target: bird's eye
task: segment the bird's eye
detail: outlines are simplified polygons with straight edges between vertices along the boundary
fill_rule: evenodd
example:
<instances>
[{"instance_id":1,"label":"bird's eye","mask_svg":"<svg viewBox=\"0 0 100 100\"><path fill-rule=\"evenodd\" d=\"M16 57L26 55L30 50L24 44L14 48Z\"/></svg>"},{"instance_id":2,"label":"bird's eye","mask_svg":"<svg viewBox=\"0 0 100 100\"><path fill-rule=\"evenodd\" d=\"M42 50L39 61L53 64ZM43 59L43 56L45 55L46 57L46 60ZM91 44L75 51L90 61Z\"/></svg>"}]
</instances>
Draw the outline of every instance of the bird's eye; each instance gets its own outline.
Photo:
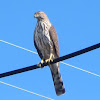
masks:
<instances>
[{"instance_id":1,"label":"bird's eye","mask_svg":"<svg viewBox=\"0 0 100 100\"><path fill-rule=\"evenodd\" d=\"M45 19L41 16L40 17L41 19Z\"/></svg>"}]
</instances>

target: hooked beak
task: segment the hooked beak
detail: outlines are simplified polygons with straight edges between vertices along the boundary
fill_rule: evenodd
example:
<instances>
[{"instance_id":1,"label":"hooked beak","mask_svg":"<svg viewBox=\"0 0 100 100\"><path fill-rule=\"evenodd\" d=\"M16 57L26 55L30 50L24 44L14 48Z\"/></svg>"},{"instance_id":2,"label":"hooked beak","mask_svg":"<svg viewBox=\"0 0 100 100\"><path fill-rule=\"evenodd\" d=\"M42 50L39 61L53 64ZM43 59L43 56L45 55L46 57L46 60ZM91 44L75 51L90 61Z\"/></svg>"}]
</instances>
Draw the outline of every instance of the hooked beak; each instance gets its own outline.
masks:
<instances>
[{"instance_id":1,"label":"hooked beak","mask_svg":"<svg viewBox=\"0 0 100 100\"><path fill-rule=\"evenodd\" d=\"M38 16L38 14L35 13L34 16L36 19Z\"/></svg>"}]
</instances>

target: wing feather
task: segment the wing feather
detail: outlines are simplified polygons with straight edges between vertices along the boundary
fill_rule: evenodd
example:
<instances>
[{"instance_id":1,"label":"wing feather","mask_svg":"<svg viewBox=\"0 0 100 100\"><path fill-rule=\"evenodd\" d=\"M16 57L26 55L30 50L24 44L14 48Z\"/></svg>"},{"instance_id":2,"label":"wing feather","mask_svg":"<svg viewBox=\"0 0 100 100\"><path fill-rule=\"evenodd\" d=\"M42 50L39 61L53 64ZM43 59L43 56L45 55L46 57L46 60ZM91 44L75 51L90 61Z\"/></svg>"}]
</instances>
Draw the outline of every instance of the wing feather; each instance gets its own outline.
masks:
<instances>
[{"instance_id":1,"label":"wing feather","mask_svg":"<svg viewBox=\"0 0 100 100\"><path fill-rule=\"evenodd\" d=\"M43 58L41 51L39 50L38 46L37 46L34 38L34 45L41 59ZM35 37L34 37L35 38Z\"/></svg>"},{"instance_id":2,"label":"wing feather","mask_svg":"<svg viewBox=\"0 0 100 100\"><path fill-rule=\"evenodd\" d=\"M59 57L59 50L58 39L56 31L54 27L53 28L53 24L50 28L49 33L51 39L53 43L54 53L56 57Z\"/></svg>"}]
</instances>

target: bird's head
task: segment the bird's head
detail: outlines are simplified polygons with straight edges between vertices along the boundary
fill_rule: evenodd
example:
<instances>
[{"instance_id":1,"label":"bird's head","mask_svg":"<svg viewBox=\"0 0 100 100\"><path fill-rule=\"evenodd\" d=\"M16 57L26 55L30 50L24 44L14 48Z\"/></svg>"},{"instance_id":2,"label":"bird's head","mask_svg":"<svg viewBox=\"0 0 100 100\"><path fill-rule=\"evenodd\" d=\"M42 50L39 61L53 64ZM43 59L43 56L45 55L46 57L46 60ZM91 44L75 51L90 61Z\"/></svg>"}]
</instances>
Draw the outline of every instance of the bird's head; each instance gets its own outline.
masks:
<instances>
[{"instance_id":1,"label":"bird's head","mask_svg":"<svg viewBox=\"0 0 100 100\"><path fill-rule=\"evenodd\" d=\"M38 21L45 20L43 19L48 19L46 14L42 11L39 11L34 14L35 19L36 17Z\"/></svg>"}]
</instances>

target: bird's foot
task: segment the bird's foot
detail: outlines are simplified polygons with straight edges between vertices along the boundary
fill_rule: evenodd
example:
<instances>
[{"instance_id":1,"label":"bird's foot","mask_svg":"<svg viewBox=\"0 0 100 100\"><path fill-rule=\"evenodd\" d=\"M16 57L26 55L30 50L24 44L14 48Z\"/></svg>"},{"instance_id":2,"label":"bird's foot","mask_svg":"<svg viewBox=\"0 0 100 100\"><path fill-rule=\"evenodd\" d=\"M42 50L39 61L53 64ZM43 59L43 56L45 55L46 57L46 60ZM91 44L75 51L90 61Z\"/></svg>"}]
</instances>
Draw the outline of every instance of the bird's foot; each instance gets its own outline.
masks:
<instances>
[{"instance_id":1,"label":"bird's foot","mask_svg":"<svg viewBox=\"0 0 100 100\"><path fill-rule=\"evenodd\" d=\"M39 64L38 62L38 66L41 68L43 68L42 65L44 62L43 58Z\"/></svg>"},{"instance_id":2,"label":"bird's foot","mask_svg":"<svg viewBox=\"0 0 100 100\"><path fill-rule=\"evenodd\" d=\"M48 63L53 62L53 54L51 54L49 59L46 59L45 62Z\"/></svg>"}]
</instances>

